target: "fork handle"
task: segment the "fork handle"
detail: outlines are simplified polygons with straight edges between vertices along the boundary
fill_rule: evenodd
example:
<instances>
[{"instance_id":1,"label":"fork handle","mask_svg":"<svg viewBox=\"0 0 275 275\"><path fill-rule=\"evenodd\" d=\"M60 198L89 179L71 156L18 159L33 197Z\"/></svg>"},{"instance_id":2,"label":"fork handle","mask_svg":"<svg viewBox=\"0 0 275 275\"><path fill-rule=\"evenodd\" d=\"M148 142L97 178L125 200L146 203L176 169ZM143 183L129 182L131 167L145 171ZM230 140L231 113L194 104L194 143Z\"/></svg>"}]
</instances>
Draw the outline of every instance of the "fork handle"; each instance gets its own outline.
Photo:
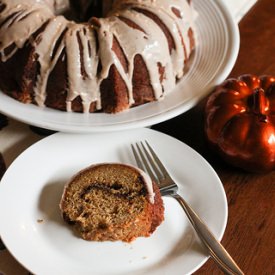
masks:
<instances>
[{"instance_id":1,"label":"fork handle","mask_svg":"<svg viewBox=\"0 0 275 275\"><path fill-rule=\"evenodd\" d=\"M216 239L207 226L195 212L182 197L178 194L171 194L171 196L177 200L180 204L184 210L197 233L201 240L204 244L212 257L225 274L236 275L244 275L244 274L225 249L217 239Z\"/></svg>"}]
</instances>

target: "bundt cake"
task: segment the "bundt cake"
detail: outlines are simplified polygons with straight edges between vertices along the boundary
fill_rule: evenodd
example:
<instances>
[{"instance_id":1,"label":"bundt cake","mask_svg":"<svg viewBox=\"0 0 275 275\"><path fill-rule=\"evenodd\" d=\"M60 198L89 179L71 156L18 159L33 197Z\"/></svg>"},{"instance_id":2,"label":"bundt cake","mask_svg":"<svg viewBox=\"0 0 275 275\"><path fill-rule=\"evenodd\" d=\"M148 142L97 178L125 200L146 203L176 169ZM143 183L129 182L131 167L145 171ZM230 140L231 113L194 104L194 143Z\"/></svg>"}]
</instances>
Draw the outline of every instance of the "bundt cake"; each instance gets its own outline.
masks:
<instances>
[{"instance_id":1,"label":"bundt cake","mask_svg":"<svg viewBox=\"0 0 275 275\"><path fill-rule=\"evenodd\" d=\"M82 112L90 112L101 111L109 113L116 113L134 106L161 99L174 88L178 79L183 76L185 64L189 57L195 44L194 39L193 9L190 0L107 0L101 1L85 0L0 0L0 89L10 96L24 103L29 103L65 111ZM108 16L101 15L94 17L94 12L99 10L108 11Z\"/></svg>"},{"instance_id":2,"label":"bundt cake","mask_svg":"<svg viewBox=\"0 0 275 275\"><path fill-rule=\"evenodd\" d=\"M60 204L61 213L65 221L72 225L77 233L85 240L104 241L113 241L120 240L126 242L130 242L139 237L147 237L151 235L164 219L164 209L162 199L157 185L151 180L149 176L139 169L125 164L115 163L103 163L91 166L81 171L74 176L64 188Z\"/></svg>"}]
</instances>

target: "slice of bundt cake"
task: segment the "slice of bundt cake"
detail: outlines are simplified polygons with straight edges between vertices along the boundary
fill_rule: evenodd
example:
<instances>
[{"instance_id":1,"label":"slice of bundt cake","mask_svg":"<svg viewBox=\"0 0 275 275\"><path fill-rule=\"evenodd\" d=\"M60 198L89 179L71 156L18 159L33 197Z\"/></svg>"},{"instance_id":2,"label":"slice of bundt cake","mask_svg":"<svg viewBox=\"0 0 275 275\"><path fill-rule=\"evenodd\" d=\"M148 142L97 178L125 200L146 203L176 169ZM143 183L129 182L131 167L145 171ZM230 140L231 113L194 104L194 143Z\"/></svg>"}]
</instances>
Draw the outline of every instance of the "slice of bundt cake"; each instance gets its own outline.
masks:
<instances>
[{"instance_id":1,"label":"slice of bundt cake","mask_svg":"<svg viewBox=\"0 0 275 275\"><path fill-rule=\"evenodd\" d=\"M164 208L160 192L156 184L151 180L149 176L139 169L129 165L117 163L104 163L90 166L76 174L65 187L60 204L62 215L65 221L72 225L81 237L86 240L103 241L114 241L119 240L127 242L131 242L138 237L147 237L151 235L164 219Z\"/></svg>"},{"instance_id":2,"label":"slice of bundt cake","mask_svg":"<svg viewBox=\"0 0 275 275\"><path fill-rule=\"evenodd\" d=\"M118 0L114 1L108 0L101 1L85 0L0 0L0 89L10 96L24 103L32 103L42 107L48 107L64 111L85 112L92 112L101 111L109 113L116 113L134 106L161 99L175 87L177 80L183 76L185 65L194 47L194 19L192 6L188 0ZM98 14L101 9L105 17ZM94 15L98 16L90 19Z\"/></svg>"}]
</instances>

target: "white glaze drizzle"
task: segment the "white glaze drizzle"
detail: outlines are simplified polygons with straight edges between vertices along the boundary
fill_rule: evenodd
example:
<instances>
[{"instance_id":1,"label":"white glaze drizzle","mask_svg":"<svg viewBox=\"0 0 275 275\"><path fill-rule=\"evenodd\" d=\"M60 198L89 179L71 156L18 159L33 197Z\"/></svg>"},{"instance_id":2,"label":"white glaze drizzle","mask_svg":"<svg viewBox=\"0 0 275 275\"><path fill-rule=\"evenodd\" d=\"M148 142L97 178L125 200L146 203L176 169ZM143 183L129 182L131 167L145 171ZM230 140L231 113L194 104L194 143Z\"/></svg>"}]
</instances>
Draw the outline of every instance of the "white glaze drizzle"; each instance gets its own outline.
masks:
<instances>
[{"instance_id":1,"label":"white glaze drizzle","mask_svg":"<svg viewBox=\"0 0 275 275\"><path fill-rule=\"evenodd\" d=\"M14 55L18 48L22 48L28 40L35 48L40 66L40 74L35 85L35 100L39 106L44 106L46 98L46 91L48 78L55 66L63 50L66 50L68 73L67 102L67 111L71 111L72 101L80 95L84 112L89 112L90 104L96 101L96 108L101 110L100 89L101 82L108 77L110 67L114 64L123 79L128 90L129 107L134 103L132 79L134 67L134 59L136 55L141 55L147 67L156 101L160 99L167 93L173 89L176 84L176 79L182 77L186 57L182 43L184 40L187 58L191 52L188 34L189 27L194 28L192 10L186 0L119 0L115 1L113 10L107 18L99 19L100 26L94 26L90 24L78 24L67 20L62 16L56 16L59 12L68 8L69 4L68 0L26 0L23 5L20 0L1 0L7 6L0 15L0 23L6 20L0 29L0 50L2 63L6 61ZM166 36L156 22L147 16L130 8L140 8L156 15L168 29L174 41L175 47L170 54ZM114 36L116 38L124 53L128 63L128 71L124 69L120 61L112 49ZM144 31L132 28L118 18L119 15L132 21ZM49 21L44 31L39 34L39 39L31 40L32 34L40 28L46 21ZM55 54L52 58L53 51L58 40L66 28L67 30ZM160 81L159 70L159 65L165 68L164 80ZM8 55L3 51L10 45L17 45ZM99 50L96 54L96 45L95 30L98 32ZM97 72L99 59L102 65L102 70L98 77ZM180 12L181 18L175 15L171 8L175 8ZM81 74L81 69L85 71L85 75ZM16 15L6 19L15 12Z\"/></svg>"},{"instance_id":2,"label":"white glaze drizzle","mask_svg":"<svg viewBox=\"0 0 275 275\"><path fill-rule=\"evenodd\" d=\"M11 58L16 51L16 49L11 53L7 55L4 52L5 49L14 44L17 48L22 48L25 44L30 38L32 34L36 32L44 23L52 17L52 11L47 7L30 0L24 2L17 0L7 0L1 2L7 6L0 15L1 28L0 29L0 42L1 61L5 62L6 61ZM2 23L5 19L6 23ZM11 17L12 13L15 15Z\"/></svg>"},{"instance_id":3,"label":"white glaze drizzle","mask_svg":"<svg viewBox=\"0 0 275 275\"><path fill-rule=\"evenodd\" d=\"M75 24L70 27L68 32L66 34L65 40L68 62L68 76L69 82L67 102L67 110L71 112L71 104L73 100L79 96L81 97L83 106L83 112L89 112L90 104L93 102L97 102L97 107L99 110L101 106L100 101L100 94L97 76L98 57L96 54L94 44L95 46L95 37L92 28L88 25ZM81 67L82 65L86 74L83 76L81 72ZM80 48L79 39L82 46L82 52L81 52ZM82 53L83 63L81 64L81 53Z\"/></svg>"},{"instance_id":4,"label":"white glaze drizzle","mask_svg":"<svg viewBox=\"0 0 275 275\"><path fill-rule=\"evenodd\" d=\"M142 177L144 181L145 187L146 185L146 190L147 190L150 203L153 204L155 203L155 193L153 189L153 184L152 180L147 173L146 173L142 170L136 167L132 167L135 168L137 170L138 170Z\"/></svg>"},{"instance_id":5,"label":"white glaze drizzle","mask_svg":"<svg viewBox=\"0 0 275 275\"><path fill-rule=\"evenodd\" d=\"M58 60L65 45L63 41L61 43L54 57L52 55L53 51L58 39L62 33L66 29L67 22L63 16L57 16L48 23L44 31L38 36L36 40L32 43L38 56L38 60L40 65L40 72L37 78L36 83L34 87L35 96L35 100L39 106L43 106L46 99L46 91L48 79L51 72L55 66Z\"/></svg>"}]
</instances>

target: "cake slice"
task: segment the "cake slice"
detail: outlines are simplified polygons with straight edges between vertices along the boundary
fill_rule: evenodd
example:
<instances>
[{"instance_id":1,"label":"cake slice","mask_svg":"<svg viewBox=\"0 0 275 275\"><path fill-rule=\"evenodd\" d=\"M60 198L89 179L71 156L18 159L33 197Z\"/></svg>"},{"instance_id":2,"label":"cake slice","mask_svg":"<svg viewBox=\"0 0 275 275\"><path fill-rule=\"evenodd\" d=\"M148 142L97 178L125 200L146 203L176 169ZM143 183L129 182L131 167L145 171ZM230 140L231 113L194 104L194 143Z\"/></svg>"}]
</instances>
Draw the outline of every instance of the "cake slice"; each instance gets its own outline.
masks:
<instances>
[{"instance_id":1,"label":"cake slice","mask_svg":"<svg viewBox=\"0 0 275 275\"><path fill-rule=\"evenodd\" d=\"M102 241L115 241L119 240L127 242L131 242L138 237L147 237L151 235L164 219L164 208L162 199L157 185L151 180L149 176L139 169L133 166L117 163L104 163L91 166L81 171L74 176L65 187L60 203L60 207L64 220L68 223L73 226L77 233L85 240Z\"/></svg>"}]
</instances>

